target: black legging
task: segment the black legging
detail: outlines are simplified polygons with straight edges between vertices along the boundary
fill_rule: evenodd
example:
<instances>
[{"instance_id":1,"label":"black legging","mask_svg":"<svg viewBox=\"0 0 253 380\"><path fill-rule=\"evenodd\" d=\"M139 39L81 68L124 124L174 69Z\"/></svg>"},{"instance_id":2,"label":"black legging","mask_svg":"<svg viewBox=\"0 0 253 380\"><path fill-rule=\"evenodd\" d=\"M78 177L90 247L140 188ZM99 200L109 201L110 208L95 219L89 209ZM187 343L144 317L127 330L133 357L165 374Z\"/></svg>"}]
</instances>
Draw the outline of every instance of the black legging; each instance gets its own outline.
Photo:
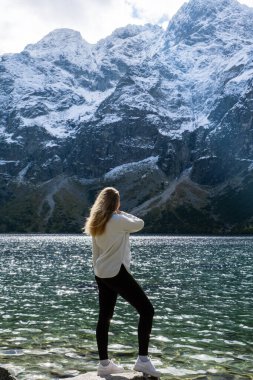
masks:
<instances>
[{"instance_id":1,"label":"black legging","mask_svg":"<svg viewBox=\"0 0 253 380\"><path fill-rule=\"evenodd\" d=\"M99 295L99 317L96 329L96 336L99 356L100 360L108 359L108 334L111 318L112 318L118 294L131 304L135 308L139 314L138 333L139 351L139 355L148 355L148 351L149 339L152 327L152 323L154 314L154 310L153 306L143 290L138 283L126 269L122 263L119 273L115 276L110 278L102 278L95 276L98 285Z\"/></svg>"}]
</instances>

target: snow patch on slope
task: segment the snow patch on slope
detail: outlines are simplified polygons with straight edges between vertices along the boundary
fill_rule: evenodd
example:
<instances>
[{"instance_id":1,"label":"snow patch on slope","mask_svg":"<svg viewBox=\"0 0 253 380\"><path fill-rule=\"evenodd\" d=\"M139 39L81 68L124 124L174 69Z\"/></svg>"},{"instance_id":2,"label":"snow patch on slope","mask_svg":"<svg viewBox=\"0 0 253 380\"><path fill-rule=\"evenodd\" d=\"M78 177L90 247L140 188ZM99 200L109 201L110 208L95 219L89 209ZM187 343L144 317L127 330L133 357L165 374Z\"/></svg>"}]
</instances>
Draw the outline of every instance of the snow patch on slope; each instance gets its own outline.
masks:
<instances>
[{"instance_id":1,"label":"snow patch on slope","mask_svg":"<svg viewBox=\"0 0 253 380\"><path fill-rule=\"evenodd\" d=\"M23 169L19 172L17 177L19 182L23 182L27 173L29 169L32 164L30 161Z\"/></svg>"},{"instance_id":2,"label":"snow patch on slope","mask_svg":"<svg viewBox=\"0 0 253 380\"><path fill-rule=\"evenodd\" d=\"M77 122L86 122L92 119L94 115L96 110L103 101L109 96L110 96L114 89L110 89L104 92L100 91L94 91L89 93L83 89L78 92L86 97L86 103L79 105L74 105L68 109L62 111L52 110L48 114L36 117L31 119L22 117L23 125L30 127L38 126L45 128L48 133L57 138L63 139L69 137L75 137Z\"/></svg>"},{"instance_id":3,"label":"snow patch on slope","mask_svg":"<svg viewBox=\"0 0 253 380\"><path fill-rule=\"evenodd\" d=\"M150 169L152 166L156 166L159 156L152 156L143 160L120 165L114 168L105 174L104 177L106 179L110 179L117 178L121 176L123 176L130 172L145 168L146 166Z\"/></svg>"}]
</instances>

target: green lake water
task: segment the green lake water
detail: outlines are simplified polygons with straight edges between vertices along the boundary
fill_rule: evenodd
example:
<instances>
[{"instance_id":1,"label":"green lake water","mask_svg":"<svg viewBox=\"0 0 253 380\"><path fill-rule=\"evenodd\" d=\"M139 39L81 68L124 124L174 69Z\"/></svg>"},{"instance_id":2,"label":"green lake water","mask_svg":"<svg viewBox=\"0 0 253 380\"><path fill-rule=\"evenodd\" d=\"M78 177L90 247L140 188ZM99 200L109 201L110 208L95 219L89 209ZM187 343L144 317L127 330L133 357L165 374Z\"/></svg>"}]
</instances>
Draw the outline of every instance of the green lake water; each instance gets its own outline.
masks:
<instances>
[{"instance_id":1,"label":"green lake water","mask_svg":"<svg viewBox=\"0 0 253 380\"><path fill-rule=\"evenodd\" d=\"M253 379L253 237L244 237L131 236L132 257L131 272L143 287L156 309L150 343L150 355L155 364L168 379L198 378L233 379ZM98 363L98 357L95 334L98 311L97 288L94 278L92 267L90 238L79 235L0 235L0 366L10 369L20 380L41 380L58 379L96 370ZM119 296L111 323L109 339L109 356L131 370L137 355L137 333L138 313Z\"/></svg>"}]
</instances>

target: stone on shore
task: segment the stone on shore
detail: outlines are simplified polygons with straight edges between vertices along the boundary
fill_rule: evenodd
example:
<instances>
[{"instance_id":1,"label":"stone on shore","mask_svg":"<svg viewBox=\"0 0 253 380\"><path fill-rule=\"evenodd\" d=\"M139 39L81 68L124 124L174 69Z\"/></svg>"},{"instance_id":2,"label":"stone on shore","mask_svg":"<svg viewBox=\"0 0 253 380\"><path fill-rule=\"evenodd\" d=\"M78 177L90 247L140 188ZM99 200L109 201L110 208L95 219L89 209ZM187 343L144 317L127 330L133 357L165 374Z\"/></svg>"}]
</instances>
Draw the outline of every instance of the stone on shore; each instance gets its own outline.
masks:
<instances>
[{"instance_id":1,"label":"stone on shore","mask_svg":"<svg viewBox=\"0 0 253 380\"><path fill-rule=\"evenodd\" d=\"M135 372L136 373L129 371L131 372L125 372L121 374L108 375L105 377L100 377L99 375L98 377L96 372L88 372L84 374L76 376L76 377L67 378L64 380L99 380L103 379L110 380L124 380L128 379L129 380L139 380L143 379L142 375Z\"/></svg>"},{"instance_id":2,"label":"stone on shore","mask_svg":"<svg viewBox=\"0 0 253 380\"><path fill-rule=\"evenodd\" d=\"M15 377L12 376L7 369L3 368L0 368L0 380L16 380Z\"/></svg>"}]
</instances>

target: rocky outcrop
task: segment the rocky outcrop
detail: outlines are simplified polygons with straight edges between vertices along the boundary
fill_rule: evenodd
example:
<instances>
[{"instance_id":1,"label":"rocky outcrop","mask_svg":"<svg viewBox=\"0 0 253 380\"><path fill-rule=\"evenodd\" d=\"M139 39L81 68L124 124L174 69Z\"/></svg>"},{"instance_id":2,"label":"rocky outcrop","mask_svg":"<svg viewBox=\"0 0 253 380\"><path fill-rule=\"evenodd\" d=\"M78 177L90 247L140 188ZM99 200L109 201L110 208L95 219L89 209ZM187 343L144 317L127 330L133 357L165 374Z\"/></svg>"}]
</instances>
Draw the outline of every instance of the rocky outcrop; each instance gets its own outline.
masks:
<instances>
[{"instance_id":1,"label":"rocky outcrop","mask_svg":"<svg viewBox=\"0 0 253 380\"><path fill-rule=\"evenodd\" d=\"M11 375L8 371L8 370L5 369L0 367L0 380L16 380L16 378Z\"/></svg>"},{"instance_id":2,"label":"rocky outcrop","mask_svg":"<svg viewBox=\"0 0 253 380\"><path fill-rule=\"evenodd\" d=\"M143 379L143 376L137 374L137 372L127 372L125 373L112 375L108 375L107 374L106 379L111 380L127 380L125 379L134 380ZM75 380L98 380L102 378L99 376L97 376L96 372L87 372L87 373L73 378L73 377L70 379ZM67 379L65 380L71 380L69 379L71 378Z\"/></svg>"}]
</instances>

